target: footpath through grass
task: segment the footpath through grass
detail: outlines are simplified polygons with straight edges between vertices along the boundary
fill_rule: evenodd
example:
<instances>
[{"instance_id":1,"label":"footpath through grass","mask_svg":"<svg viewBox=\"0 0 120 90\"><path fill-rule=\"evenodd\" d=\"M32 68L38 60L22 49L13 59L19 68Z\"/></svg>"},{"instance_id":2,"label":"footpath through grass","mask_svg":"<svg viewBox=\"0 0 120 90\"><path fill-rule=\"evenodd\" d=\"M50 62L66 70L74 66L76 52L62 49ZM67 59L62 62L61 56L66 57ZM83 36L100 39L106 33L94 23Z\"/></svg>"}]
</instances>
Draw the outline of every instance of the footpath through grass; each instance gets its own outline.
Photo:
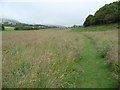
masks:
<instances>
[{"instance_id":1,"label":"footpath through grass","mask_svg":"<svg viewBox=\"0 0 120 90\"><path fill-rule=\"evenodd\" d=\"M80 84L80 86L78 87L83 88L113 88L117 87L117 82L118 84L117 80L113 79L113 77L111 75L110 71L108 69L107 65L104 64L104 58L102 58L98 56L96 48L92 39L89 37L85 35L84 34L85 38L85 43L83 53L83 57L81 62L80 63L81 67L83 71L81 74L81 78L78 79L78 80Z\"/></svg>"},{"instance_id":2,"label":"footpath through grass","mask_svg":"<svg viewBox=\"0 0 120 90\"><path fill-rule=\"evenodd\" d=\"M116 88L118 85L118 81L112 77L111 73L107 64L103 64L105 59L101 57L98 54L96 46L94 43L95 40L92 39L92 36L88 35L87 36L88 32L82 33L84 32L75 32L63 31L57 30L59 31L52 30L28 31L15 31L11 32L6 30L3 35L3 58L2 63L3 67L2 74L3 72L2 83L4 88L36 88L89 88ZM103 37L105 33L103 31ZM97 40L101 40L98 37ZM114 39L111 41L115 41Z\"/></svg>"}]
</instances>

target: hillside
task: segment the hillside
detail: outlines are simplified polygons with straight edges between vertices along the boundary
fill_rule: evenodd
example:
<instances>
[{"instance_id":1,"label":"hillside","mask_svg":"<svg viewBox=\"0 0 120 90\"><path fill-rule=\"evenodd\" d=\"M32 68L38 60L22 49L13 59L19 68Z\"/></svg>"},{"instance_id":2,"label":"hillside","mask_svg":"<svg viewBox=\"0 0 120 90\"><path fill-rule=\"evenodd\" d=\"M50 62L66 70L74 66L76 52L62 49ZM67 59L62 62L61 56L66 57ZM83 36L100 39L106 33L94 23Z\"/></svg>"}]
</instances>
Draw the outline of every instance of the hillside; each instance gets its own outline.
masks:
<instances>
[{"instance_id":1,"label":"hillside","mask_svg":"<svg viewBox=\"0 0 120 90\"><path fill-rule=\"evenodd\" d=\"M6 26L11 25L15 25L20 24L22 23L16 20L4 18L1 18L0 21L0 23L2 23Z\"/></svg>"},{"instance_id":2,"label":"hillside","mask_svg":"<svg viewBox=\"0 0 120 90\"><path fill-rule=\"evenodd\" d=\"M117 23L118 21L119 15L118 10L119 12L119 6L118 8L119 1L117 2L118 1L108 4L105 5L97 11L96 12L94 15L89 15L86 19L84 23L84 25L85 27L95 25L109 24L113 23Z\"/></svg>"},{"instance_id":3,"label":"hillside","mask_svg":"<svg viewBox=\"0 0 120 90\"><path fill-rule=\"evenodd\" d=\"M2 30L2 26L5 27L3 26L8 27L15 27L14 30L36 30L50 28L66 28L64 26L56 25L49 25L35 24L31 24L20 22L16 20L3 18L0 18L0 22L1 26L0 24L0 30ZM5 30L6 30L6 29L5 28Z\"/></svg>"}]
</instances>

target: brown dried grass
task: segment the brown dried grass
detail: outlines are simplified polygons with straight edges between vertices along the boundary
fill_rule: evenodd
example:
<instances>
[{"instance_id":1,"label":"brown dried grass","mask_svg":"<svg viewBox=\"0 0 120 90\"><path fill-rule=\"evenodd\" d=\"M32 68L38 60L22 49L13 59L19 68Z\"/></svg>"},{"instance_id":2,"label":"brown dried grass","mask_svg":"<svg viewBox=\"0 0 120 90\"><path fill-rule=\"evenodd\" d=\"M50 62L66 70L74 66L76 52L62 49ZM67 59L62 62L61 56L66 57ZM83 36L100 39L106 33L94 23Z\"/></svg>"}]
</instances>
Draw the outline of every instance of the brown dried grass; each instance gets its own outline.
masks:
<instances>
[{"instance_id":1,"label":"brown dried grass","mask_svg":"<svg viewBox=\"0 0 120 90\"><path fill-rule=\"evenodd\" d=\"M83 41L83 36L76 32L72 32L60 30L41 30L37 31L21 32L4 35L3 36L3 57L2 61L3 65L3 87L49 87L59 87L64 79L65 78L64 74L66 73L65 71L74 60L79 59L81 55L81 52L83 47L84 39Z\"/></svg>"}]
</instances>

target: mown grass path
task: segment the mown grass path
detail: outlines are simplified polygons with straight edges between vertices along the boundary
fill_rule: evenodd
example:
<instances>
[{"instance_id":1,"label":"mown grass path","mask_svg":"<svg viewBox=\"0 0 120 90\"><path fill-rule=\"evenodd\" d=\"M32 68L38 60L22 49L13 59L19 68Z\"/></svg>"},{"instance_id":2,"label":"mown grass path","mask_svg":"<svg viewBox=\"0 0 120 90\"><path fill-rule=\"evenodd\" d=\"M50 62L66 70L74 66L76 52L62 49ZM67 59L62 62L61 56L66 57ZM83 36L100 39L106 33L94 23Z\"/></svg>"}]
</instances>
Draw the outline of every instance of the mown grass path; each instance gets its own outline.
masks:
<instances>
[{"instance_id":1,"label":"mown grass path","mask_svg":"<svg viewBox=\"0 0 120 90\"><path fill-rule=\"evenodd\" d=\"M80 74L81 78L78 79L77 82L79 86L76 87L85 88L114 88L118 86L116 86L117 84L117 80L113 79L109 70L108 69L107 65L104 64L104 58L100 58L97 53L97 49L94 44L93 40L89 37L85 35L84 34L85 43L83 51L83 57L81 61L80 60L80 65L82 69L81 76Z\"/></svg>"}]
</instances>

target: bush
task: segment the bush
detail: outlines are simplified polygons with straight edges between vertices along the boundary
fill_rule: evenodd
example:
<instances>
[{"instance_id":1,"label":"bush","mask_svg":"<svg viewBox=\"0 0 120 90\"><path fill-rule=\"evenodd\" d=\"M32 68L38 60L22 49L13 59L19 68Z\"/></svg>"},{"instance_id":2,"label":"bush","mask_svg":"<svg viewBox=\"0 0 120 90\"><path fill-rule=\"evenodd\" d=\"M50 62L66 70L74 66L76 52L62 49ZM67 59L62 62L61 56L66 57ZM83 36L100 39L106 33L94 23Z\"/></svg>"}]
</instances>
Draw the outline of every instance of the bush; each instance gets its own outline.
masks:
<instances>
[{"instance_id":1,"label":"bush","mask_svg":"<svg viewBox=\"0 0 120 90\"><path fill-rule=\"evenodd\" d=\"M38 27L30 26L26 26L20 25L22 26L16 26L14 30L38 30L40 28Z\"/></svg>"},{"instance_id":2,"label":"bush","mask_svg":"<svg viewBox=\"0 0 120 90\"><path fill-rule=\"evenodd\" d=\"M3 24L0 26L0 30L3 31L5 30L5 28Z\"/></svg>"},{"instance_id":3,"label":"bush","mask_svg":"<svg viewBox=\"0 0 120 90\"><path fill-rule=\"evenodd\" d=\"M20 24L22 25L17 25L14 30L36 30L49 28L57 28L52 26L39 25L34 25L22 24L24 25Z\"/></svg>"}]
</instances>

